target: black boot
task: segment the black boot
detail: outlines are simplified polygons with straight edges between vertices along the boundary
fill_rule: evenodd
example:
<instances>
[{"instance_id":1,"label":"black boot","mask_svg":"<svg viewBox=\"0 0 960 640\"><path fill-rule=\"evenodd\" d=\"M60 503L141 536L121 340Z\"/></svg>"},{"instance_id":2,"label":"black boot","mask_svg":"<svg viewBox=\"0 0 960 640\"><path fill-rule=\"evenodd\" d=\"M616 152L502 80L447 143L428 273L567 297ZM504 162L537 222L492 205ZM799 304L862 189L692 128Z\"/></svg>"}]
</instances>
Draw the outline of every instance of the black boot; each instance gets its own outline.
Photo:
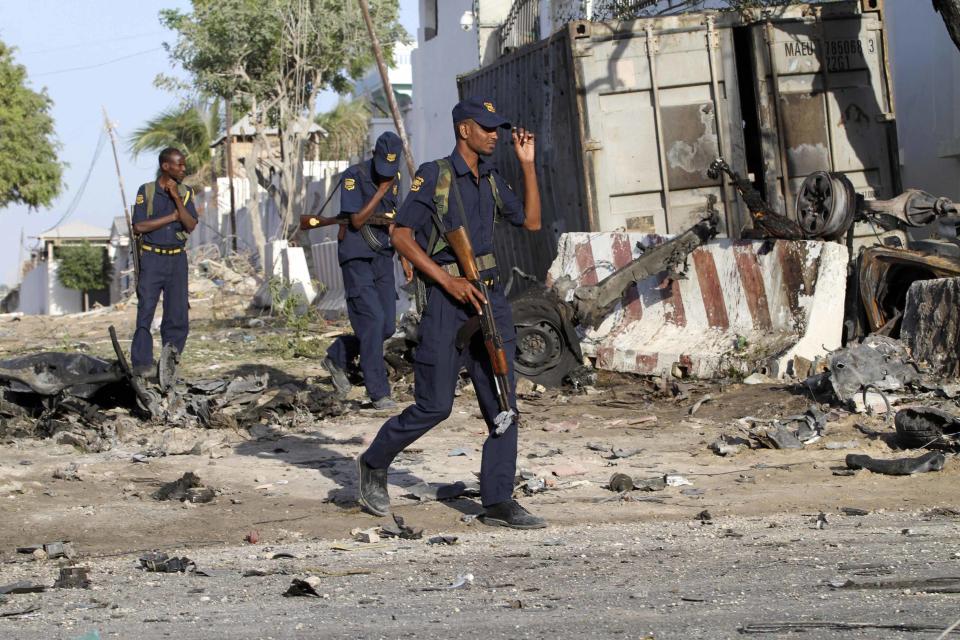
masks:
<instances>
[{"instance_id":1,"label":"black boot","mask_svg":"<svg viewBox=\"0 0 960 640\"><path fill-rule=\"evenodd\" d=\"M351 390L352 386L345 372L339 367L328 357L321 360L321 366L328 371L331 376L331 382L339 400L345 400Z\"/></svg>"},{"instance_id":2,"label":"black boot","mask_svg":"<svg viewBox=\"0 0 960 640\"><path fill-rule=\"evenodd\" d=\"M387 469L373 469L366 464L361 455L357 459L357 463L359 478L358 502L370 513L379 516L387 516L390 512L390 501L387 486Z\"/></svg>"},{"instance_id":3,"label":"black boot","mask_svg":"<svg viewBox=\"0 0 960 640\"><path fill-rule=\"evenodd\" d=\"M518 529L533 529L544 528L548 525L543 519L533 515L514 500L510 500L485 507L485 514L480 518L486 525L508 527Z\"/></svg>"}]
</instances>

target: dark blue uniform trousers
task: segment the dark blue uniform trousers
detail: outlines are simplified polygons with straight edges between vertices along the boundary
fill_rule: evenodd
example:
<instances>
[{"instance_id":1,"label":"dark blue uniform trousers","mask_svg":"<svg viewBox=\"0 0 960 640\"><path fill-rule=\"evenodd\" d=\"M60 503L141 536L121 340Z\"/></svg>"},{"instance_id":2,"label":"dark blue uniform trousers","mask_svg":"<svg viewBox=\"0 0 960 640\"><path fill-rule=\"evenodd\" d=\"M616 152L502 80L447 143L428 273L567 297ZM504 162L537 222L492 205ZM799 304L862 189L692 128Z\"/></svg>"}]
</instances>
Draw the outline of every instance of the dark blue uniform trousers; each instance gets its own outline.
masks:
<instances>
[{"instance_id":1,"label":"dark blue uniform trousers","mask_svg":"<svg viewBox=\"0 0 960 640\"><path fill-rule=\"evenodd\" d=\"M487 506L510 500L512 495L516 470L517 442L517 428L515 423L501 436L494 437L494 419L499 412L491 365L479 330L472 341L461 350L456 349L456 333L473 312L452 299L440 287L432 286L428 288L428 300L419 328L419 343L415 356L415 404L407 407L400 415L390 418L381 428L363 457L367 465L376 469L387 468L400 452L451 414L459 369L465 367L473 383L481 412L488 427L489 435L483 447L480 479L482 503ZM515 381L513 366L515 351L515 333L509 305L499 286L490 290L490 297L498 327L501 333L510 369L510 404L516 412Z\"/></svg>"},{"instance_id":2,"label":"dark blue uniform trousers","mask_svg":"<svg viewBox=\"0 0 960 640\"><path fill-rule=\"evenodd\" d=\"M150 329L161 293L163 294L163 315L160 328L162 345L171 343L182 353L187 339L189 326L188 297L188 264L186 251L172 255L157 254L150 251L142 251L140 258L140 272L137 286L138 306L135 331L131 348L131 362L133 367L153 365L153 343Z\"/></svg>"},{"instance_id":3,"label":"dark blue uniform trousers","mask_svg":"<svg viewBox=\"0 0 960 640\"><path fill-rule=\"evenodd\" d=\"M393 255L379 255L371 259L362 258L350 260L341 265L347 300L348 315L355 335L339 336L328 349L327 356L339 367L344 370L358 355L366 389L371 400L377 400L390 395L390 388L383 356L383 342L396 331L396 297Z\"/></svg>"}]
</instances>

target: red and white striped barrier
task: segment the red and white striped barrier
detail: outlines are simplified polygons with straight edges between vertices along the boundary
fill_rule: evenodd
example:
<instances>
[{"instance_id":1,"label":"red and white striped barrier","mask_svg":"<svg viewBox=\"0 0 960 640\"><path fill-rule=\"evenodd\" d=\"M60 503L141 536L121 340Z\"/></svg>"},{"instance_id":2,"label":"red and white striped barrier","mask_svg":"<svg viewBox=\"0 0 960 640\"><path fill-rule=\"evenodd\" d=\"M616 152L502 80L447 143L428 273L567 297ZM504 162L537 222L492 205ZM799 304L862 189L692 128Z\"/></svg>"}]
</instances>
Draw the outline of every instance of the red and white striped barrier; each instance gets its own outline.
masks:
<instances>
[{"instance_id":1,"label":"red and white striped barrier","mask_svg":"<svg viewBox=\"0 0 960 640\"><path fill-rule=\"evenodd\" d=\"M842 244L813 241L756 240L742 241L722 239L711 241L689 255L684 279L671 279L662 274L637 282L599 327L581 332L583 353L595 359L597 368L645 374L668 373L678 366L689 376L708 377L734 369L744 372L763 366L771 377L792 373L794 357L811 360L841 346L848 252ZM579 285L594 285L641 254L639 247L651 247L666 240L662 236L621 232L569 233L561 237L556 258L547 276L548 285L567 275Z\"/></svg>"}]
</instances>

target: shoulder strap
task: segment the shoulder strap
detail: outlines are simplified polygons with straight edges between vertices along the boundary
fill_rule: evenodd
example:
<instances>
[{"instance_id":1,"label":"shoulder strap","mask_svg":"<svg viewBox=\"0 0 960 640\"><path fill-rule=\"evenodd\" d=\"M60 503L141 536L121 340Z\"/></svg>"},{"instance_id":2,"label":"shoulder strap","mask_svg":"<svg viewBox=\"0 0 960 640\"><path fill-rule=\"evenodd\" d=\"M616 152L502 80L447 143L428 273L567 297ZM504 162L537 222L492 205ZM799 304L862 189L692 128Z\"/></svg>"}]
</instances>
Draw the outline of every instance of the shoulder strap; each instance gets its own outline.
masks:
<instances>
[{"instance_id":1,"label":"shoulder strap","mask_svg":"<svg viewBox=\"0 0 960 640\"><path fill-rule=\"evenodd\" d=\"M452 168L448 160L442 158L435 161L438 167L438 176L433 198L435 206L435 211L433 217L434 227L431 233L427 248L427 255L432 256L446 248L447 244L444 238L446 230L443 220L449 211L449 193L453 178Z\"/></svg>"},{"instance_id":2,"label":"shoulder strap","mask_svg":"<svg viewBox=\"0 0 960 640\"><path fill-rule=\"evenodd\" d=\"M503 203L499 193L496 180L493 172L491 171L488 175L488 180L490 185L493 198L495 203L494 218L495 221L499 220L501 212L503 207Z\"/></svg>"},{"instance_id":3,"label":"shoulder strap","mask_svg":"<svg viewBox=\"0 0 960 640\"><path fill-rule=\"evenodd\" d=\"M148 218L152 217L153 213L154 198L156 193L156 182L152 181L144 185L144 193L146 208L146 215Z\"/></svg>"}]
</instances>

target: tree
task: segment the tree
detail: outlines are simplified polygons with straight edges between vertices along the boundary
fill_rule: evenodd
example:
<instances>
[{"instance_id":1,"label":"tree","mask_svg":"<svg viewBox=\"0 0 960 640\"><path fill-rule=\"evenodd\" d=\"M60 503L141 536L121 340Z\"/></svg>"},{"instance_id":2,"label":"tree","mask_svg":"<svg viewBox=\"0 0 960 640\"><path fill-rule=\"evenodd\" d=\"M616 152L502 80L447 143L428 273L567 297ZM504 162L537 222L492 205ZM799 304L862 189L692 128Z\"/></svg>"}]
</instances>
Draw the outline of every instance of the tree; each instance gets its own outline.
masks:
<instances>
[{"instance_id":1,"label":"tree","mask_svg":"<svg viewBox=\"0 0 960 640\"><path fill-rule=\"evenodd\" d=\"M53 103L44 90L38 93L27 87L27 75L24 67L15 63L13 56L14 50L0 41L0 209L12 203L25 204L32 208L50 205L62 189L63 164L57 158L58 146L54 136L54 122L49 113Z\"/></svg>"},{"instance_id":2,"label":"tree","mask_svg":"<svg viewBox=\"0 0 960 640\"><path fill-rule=\"evenodd\" d=\"M370 111L365 101L359 99L350 101L342 100L331 110L317 115L314 121L327 132L327 136L319 143L319 158L326 160L340 160L363 155L368 145Z\"/></svg>"},{"instance_id":3,"label":"tree","mask_svg":"<svg viewBox=\"0 0 960 640\"><path fill-rule=\"evenodd\" d=\"M212 181L211 186L215 186L216 176L214 169L211 145L223 132L223 122L221 116L221 104L218 98L210 100L201 99L174 107L162 112L147 122L130 136L128 148L135 157L150 150L158 152L168 147L176 147L184 153L188 177L186 181L193 186L202 185L205 180L204 176L209 176Z\"/></svg>"},{"instance_id":4,"label":"tree","mask_svg":"<svg viewBox=\"0 0 960 640\"><path fill-rule=\"evenodd\" d=\"M161 22L179 35L174 46L166 45L172 58L191 74L198 90L245 105L255 131L252 157L243 162L248 181L266 187L281 213L280 237L287 237L293 230L294 212L302 212L306 193L302 172L305 146L315 111L316 95L328 87L342 93L350 88L350 79L360 77L374 62L366 30L358 5L342 0L192 0L192 14L170 9L161 12ZM407 36L398 22L398 0L376 0L371 3L378 35L388 46L387 55L392 57L392 43ZM270 146L263 132L273 125L279 130L280 161L272 176L258 170L257 164ZM255 187L250 208L255 235L260 229L258 195ZM265 240L261 235L255 239L261 250Z\"/></svg>"},{"instance_id":5,"label":"tree","mask_svg":"<svg viewBox=\"0 0 960 640\"><path fill-rule=\"evenodd\" d=\"M106 248L99 246L93 246L84 241L84 244L59 246L56 250L56 255L59 264L57 273L59 282L66 288L82 291L83 297L83 307L84 311L88 310L88 292L97 290L109 288L112 272L112 268L108 258Z\"/></svg>"}]
</instances>

